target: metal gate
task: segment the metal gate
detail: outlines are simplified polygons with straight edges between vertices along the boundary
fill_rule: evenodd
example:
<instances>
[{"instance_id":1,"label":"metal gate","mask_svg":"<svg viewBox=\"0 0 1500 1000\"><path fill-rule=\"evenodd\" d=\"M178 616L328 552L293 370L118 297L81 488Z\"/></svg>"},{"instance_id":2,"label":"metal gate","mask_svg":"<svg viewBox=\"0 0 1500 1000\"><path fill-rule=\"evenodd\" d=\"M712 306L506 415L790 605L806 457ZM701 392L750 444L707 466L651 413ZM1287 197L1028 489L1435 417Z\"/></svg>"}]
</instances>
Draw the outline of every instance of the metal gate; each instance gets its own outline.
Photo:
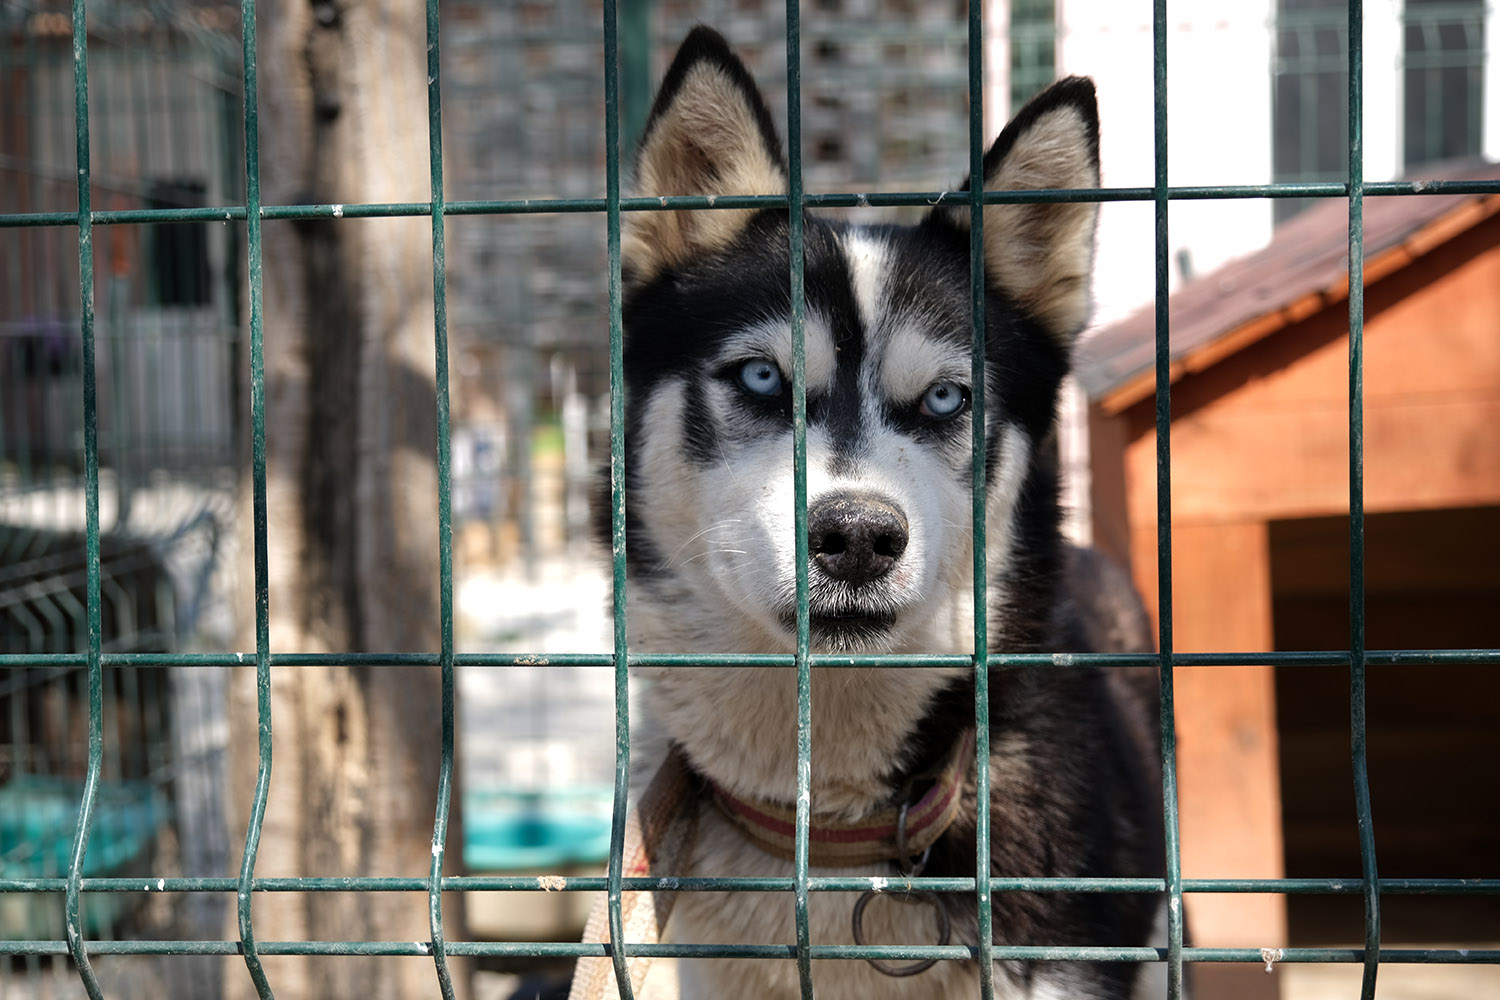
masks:
<instances>
[{"instance_id":1,"label":"metal gate","mask_svg":"<svg viewBox=\"0 0 1500 1000\"><path fill-rule=\"evenodd\" d=\"M1170 187L1167 169L1167 6L1154 1L1155 175L1150 187L1013 193L911 191L811 194L804 191L801 12L795 0L787 4L785 65L790 192L786 197L628 199L621 196L621 62L641 54L624 47L615 0L603 3L604 197L449 201L444 197L442 54L437 0L426 0L431 199L416 205L264 205L260 199L255 4L242 3L244 193L223 191L194 206L199 192L163 191L156 205L123 209L95 205L89 86L98 79L82 0L72 0L72 103L77 155L75 206L52 212L28 205L0 216L0 227L48 233L77 232L79 309L77 398L64 408L81 415L84 565L82 642L66 652L0 652L7 679L38 671L77 671L83 682L71 695L86 716L86 759L67 861L56 875L0 878L0 898L56 900L63 915L63 933L0 942L0 956L69 955L89 996L105 995L90 956L126 953L241 956L261 996L273 995L260 958L265 955L407 955L431 957L437 989L451 996L449 957L497 955L609 956L623 975L628 944L451 941L444 925L443 891L600 892L610 899L612 937L621 940L620 901L624 889L664 888L659 880L625 878L621 859L629 752L629 666L727 663L796 668L798 680L798 796L795 875L789 879L673 879L672 890L785 891L796 912L796 945L655 945L640 952L660 956L752 956L796 961L804 997L812 997L812 959L919 958L978 961L986 999L994 994L989 972L997 960L1165 962L1171 998L1181 996L1183 962L1344 962L1364 965L1363 997L1370 1000L1381 963L1500 963L1500 951L1393 950L1380 947L1381 894L1496 894L1499 880L1380 879L1366 768L1364 699L1367 670L1387 663L1462 661L1500 665L1500 651L1366 650L1365 645L1362 465L1363 273L1361 223L1364 198L1496 191L1494 182L1365 183L1362 164L1362 5L1348 3L1348 171L1340 180L1263 186ZM806 564L806 418L802 344L802 208L950 204L971 212L973 287L981 291L983 205L1020 200L1145 201L1155 211L1159 653L1151 656L1075 655L1057 666L1154 666L1160 671L1168 866L1165 879L1024 879L992 877L982 862L975 878L916 879L913 889L971 896L981 929L979 946L829 946L811 940L806 918L809 893L871 889L868 878L812 878L807 872L811 667L954 665L954 658L820 656L809 652ZM154 226L170 255L174 229L211 220L243 224L247 270L249 402L255 537L256 670L260 695L260 775L237 878L147 878L150 891L188 898L207 893L237 901L238 939L92 940L82 902L142 890L142 879L95 875L90 862L105 850L112 806L105 788L106 699L112 670L162 665L226 669L243 662L235 652L119 652L106 642L109 540L100 500L108 492L106 364L93 292L116 226ZM1351 585L1348 649L1330 653L1177 654L1173 650L1167 225L1170 204L1182 199L1334 197L1349 199L1349 442ZM795 467L798 481L798 651L794 656L718 657L631 654L626 646L625 526L622 469L620 233L624 211L789 207L793 295ZM435 443L441 495L443 642L440 650L426 655L347 654L326 658L272 648L267 630L265 400L261 273L263 220L418 214L431 220L439 433ZM447 220L458 215L593 213L606 221L614 651L607 654L459 654L454 644L450 444L448 415ZM1359 879L1184 879L1180 871L1172 684L1175 667L1265 663L1347 669L1362 873ZM425 877L261 879L254 874L270 776L271 688L276 671L326 660L343 664L428 663L441 667L445 725L431 736L444 750L431 872ZM447 876L443 868L453 778L455 669L533 663L541 655L554 666L602 666L614 669L616 759L611 850L606 876L572 878ZM1267 956L1258 949L1188 948L1183 940L1183 897L1198 892L1354 894L1364 899L1363 949L1292 948ZM1008 947L990 943L990 894L1017 890L1167 893L1170 919L1167 948ZM251 930L256 901L270 891L412 891L430 896L429 941L258 941ZM989 756L988 668L1057 662L1049 654L1013 655L989 650L983 614L974 621L974 655L957 659L974 668L979 760ZM984 148L983 6L971 3L967 17L970 174L979 175ZM983 379L975 377L974 529L984 534ZM976 377L983 355L983 294L977 290L971 311ZM973 568L977 606L984 606L986 568L981 544ZM979 812L978 857L989 856L988 814ZM980 767L979 795L987 797L987 769Z\"/></svg>"}]
</instances>

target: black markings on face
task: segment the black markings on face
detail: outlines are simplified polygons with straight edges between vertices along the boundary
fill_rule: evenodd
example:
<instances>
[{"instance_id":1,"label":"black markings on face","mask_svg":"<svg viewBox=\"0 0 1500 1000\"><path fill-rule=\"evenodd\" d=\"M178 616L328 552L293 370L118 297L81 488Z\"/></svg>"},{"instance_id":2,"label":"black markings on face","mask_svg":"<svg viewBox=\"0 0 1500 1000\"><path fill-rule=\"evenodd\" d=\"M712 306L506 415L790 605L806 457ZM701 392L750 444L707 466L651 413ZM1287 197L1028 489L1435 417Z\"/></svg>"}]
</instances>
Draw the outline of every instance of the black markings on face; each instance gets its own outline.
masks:
<instances>
[{"instance_id":1,"label":"black markings on face","mask_svg":"<svg viewBox=\"0 0 1500 1000\"><path fill-rule=\"evenodd\" d=\"M809 306L826 322L833 345L835 365L832 386L810 395L808 401L808 420L824 429L833 452L851 461L863 451L866 435L862 409L861 370L865 360L868 332L864 328L851 279L850 265L841 243L828 227L818 227L806 242L805 284Z\"/></svg>"},{"instance_id":2,"label":"black markings on face","mask_svg":"<svg viewBox=\"0 0 1500 1000\"><path fill-rule=\"evenodd\" d=\"M687 459L700 464L719 464L735 438L790 430L791 371L783 371L784 391L776 400L750 394L739 381L738 368L752 358L725 358L731 344L755 326L785 326L791 313L786 214L768 209L755 216L731 248L662 273L646 285L631 289L625 304L625 377L631 400L643 399L664 379L682 379L685 385L682 438ZM876 289L880 302L876 316L862 316L841 225L810 216L804 231L804 283L809 332L830 337L834 351L831 382L808 386L808 425L821 431L832 453L829 469L837 475L853 475L869 446L872 418L917 442L962 450L971 432L967 410L954 419L934 420L920 412L920 400L885 400L878 410L867 405L861 370L884 331L864 328L867 321L916 329L946 349L967 350L971 336L967 235L936 216L915 227L870 227L859 237L879 245L883 264ZM1054 420L1057 387L1068 362L1064 351L1000 292L991 289L986 304L987 405L992 429L988 461L992 478L999 458L998 429L1006 421L1020 425L1034 442L1045 438ZM731 420L721 409L734 406Z\"/></svg>"},{"instance_id":3,"label":"black markings on face","mask_svg":"<svg viewBox=\"0 0 1500 1000\"><path fill-rule=\"evenodd\" d=\"M719 425L706 398L705 386L702 382L694 380L686 383L682 418L684 450L688 459L702 465L711 465L720 459Z\"/></svg>"}]
</instances>

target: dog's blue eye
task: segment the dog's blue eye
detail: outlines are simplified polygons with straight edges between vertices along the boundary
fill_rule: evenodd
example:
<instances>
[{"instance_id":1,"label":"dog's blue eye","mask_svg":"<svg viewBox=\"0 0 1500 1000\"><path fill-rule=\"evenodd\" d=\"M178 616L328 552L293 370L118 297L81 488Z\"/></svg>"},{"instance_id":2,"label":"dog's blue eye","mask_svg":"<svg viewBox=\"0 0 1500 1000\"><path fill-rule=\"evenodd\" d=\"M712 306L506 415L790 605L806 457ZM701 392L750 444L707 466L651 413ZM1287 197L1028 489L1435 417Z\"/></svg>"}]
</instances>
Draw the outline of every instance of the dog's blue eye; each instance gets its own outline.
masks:
<instances>
[{"instance_id":1,"label":"dog's blue eye","mask_svg":"<svg viewBox=\"0 0 1500 1000\"><path fill-rule=\"evenodd\" d=\"M944 381L931 385L921 399L919 410L923 416L933 419L941 420L950 418L956 415L964 408L968 398L967 390L955 383Z\"/></svg>"},{"instance_id":2,"label":"dog's blue eye","mask_svg":"<svg viewBox=\"0 0 1500 1000\"><path fill-rule=\"evenodd\" d=\"M781 372L776 364L769 359L757 358L744 363L739 370L739 378L742 385L753 394L769 397L773 397L781 394L783 381Z\"/></svg>"}]
</instances>

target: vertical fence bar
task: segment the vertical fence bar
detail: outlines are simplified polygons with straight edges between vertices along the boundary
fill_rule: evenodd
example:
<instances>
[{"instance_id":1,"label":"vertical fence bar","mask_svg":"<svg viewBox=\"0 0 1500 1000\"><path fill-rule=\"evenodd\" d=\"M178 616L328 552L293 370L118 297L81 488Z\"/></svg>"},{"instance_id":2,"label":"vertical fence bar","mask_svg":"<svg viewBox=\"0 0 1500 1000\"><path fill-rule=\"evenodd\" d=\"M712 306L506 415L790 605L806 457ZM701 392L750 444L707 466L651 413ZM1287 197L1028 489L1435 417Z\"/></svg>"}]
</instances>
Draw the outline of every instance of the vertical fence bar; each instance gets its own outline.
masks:
<instances>
[{"instance_id":1,"label":"vertical fence bar","mask_svg":"<svg viewBox=\"0 0 1500 1000\"><path fill-rule=\"evenodd\" d=\"M615 0L603 0L603 18L605 77L606 221L607 237L610 374L610 456L613 647L616 755L612 827L607 873L607 892L610 951L621 1000L631 1000L633 994L626 959L622 909L622 883L630 750L630 724L628 690L628 653L626 619L626 534L624 446L623 438L624 414L620 185L620 120L618 63L617 13Z\"/></svg>"},{"instance_id":2,"label":"vertical fence bar","mask_svg":"<svg viewBox=\"0 0 1500 1000\"><path fill-rule=\"evenodd\" d=\"M620 11L619 32L622 38L619 55L620 66L619 71L623 95L620 102L622 141L626 151L633 151L641 139L650 110L651 88L650 57L650 16L653 0L623 0Z\"/></svg>"},{"instance_id":3,"label":"vertical fence bar","mask_svg":"<svg viewBox=\"0 0 1500 1000\"><path fill-rule=\"evenodd\" d=\"M253 876L272 774L272 726L269 647L268 540L262 274L262 246L258 132L257 49L255 0L242 0L243 95L250 361L250 386L252 449L252 503L258 739L258 763L257 778L240 871L237 898L238 927L245 964L260 998L268 1000L274 996L256 948L252 920Z\"/></svg>"},{"instance_id":4,"label":"vertical fence bar","mask_svg":"<svg viewBox=\"0 0 1500 1000\"><path fill-rule=\"evenodd\" d=\"M983 35L983 4L970 3L968 17L970 277L971 293L971 433L972 467L971 490L973 536L973 647L976 735L976 861L975 877L980 988L982 1000L992 1000L994 995L993 924L991 885L990 777L988 764L990 753L988 643L988 581L985 502L987 433L985 416L986 358L986 286L984 268L984 176Z\"/></svg>"},{"instance_id":5,"label":"vertical fence bar","mask_svg":"<svg viewBox=\"0 0 1500 1000\"><path fill-rule=\"evenodd\" d=\"M426 0L428 108L433 266L435 362L440 582L441 757L437 802L432 842L429 893L429 922L434 963L443 1000L454 1000L454 990L448 966L443 922L441 886L453 782L455 731L455 707L453 573L449 372L446 302L446 256L441 99L440 27L437 0Z\"/></svg>"},{"instance_id":6,"label":"vertical fence bar","mask_svg":"<svg viewBox=\"0 0 1500 1000\"><path fill-rule=\"evenodd\" d=\"M1366 749L1366 687L1363 457L1363 177L1362 0L1350 0L1348 7L1348 242L1349 378L1350 684L1351 752L1363 886L1365 939L1361 1000L1374 1000L1380 949L1380 905Z\"/></svg>"},{"instance_id":7,"label":"vertical fence bar","mask_svg":"<svg viewBox=\"0 0 1500 1000\"><path fill-rule=\"evenodd\" d=\"M804 324L805 314L803 184L801 146L800 8L797 0L787 0L786 48L787 78L789 269L793 363L793 429L794 551L796 579L797 761L797 791L794 838L794 909L798 974L802 1000L813 1000L808 909L808 862L810 819L811 745L811 690L807 510L806 399L804 352Z\"/></svg>"},{"instance_id":8,"label":"vertical fence bar","mask_svg":"<svg viewBox=\"0 0 1500 1000\"><path fill-rule=\"evenodd\" d=\"M1167 971L1169 1000L1182 998L1184 918L1176 771L1173 649L1171 499L1170 315L1168 257L1169 235L1166 0L1153 0L1154 211L1155 317L1155 415L1157 456L1157 543L1158 571L1160 720L1168 918Z\"/></svg>"},{"instance_id":9,"label":"vertical fence bar","mask_svg":"<svg viewBox=\"0 0 1500 1000\"><path fill-rule=\"evenodd\" d=\"M103 995L85 950L81 909L81 881L94 814L103 757L103 727L101 589L98 442L95 342L94 262L91 196L91 172L87 56L87 22L84 0L73 0L72 14L77 200L83 381L83 402L85 478L87 665L89 723L86 779L71 848L65 897L65 918L69 949L90 1000L99 1000Z\"/></svg>"}]
</instances>

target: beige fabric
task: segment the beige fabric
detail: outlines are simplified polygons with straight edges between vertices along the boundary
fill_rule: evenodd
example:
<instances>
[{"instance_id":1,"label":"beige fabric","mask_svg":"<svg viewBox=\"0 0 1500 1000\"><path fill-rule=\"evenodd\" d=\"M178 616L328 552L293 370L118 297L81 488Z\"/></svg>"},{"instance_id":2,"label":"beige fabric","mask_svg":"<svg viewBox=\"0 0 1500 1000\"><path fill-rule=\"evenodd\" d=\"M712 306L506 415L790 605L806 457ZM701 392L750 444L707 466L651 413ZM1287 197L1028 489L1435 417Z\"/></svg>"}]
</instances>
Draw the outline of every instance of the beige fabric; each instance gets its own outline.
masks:
<instances>
[{"instance_id":1,"label":"beige fabric","mask_svg":"<svg viewBox=\"0 0 1500 1000\"><path fill-rule=\"evenodd\" d=\"M644 877L677 871L696 835L697 809L691 793L689 773L679 750L672 750L627 819L623 848L622 872L625 877ZM675 892L626 891L621 894L621 913L631 990L638 995L651 965L651 957L628 957L631 944L658 944L676 898ZM599 1000L620 996L612 957L580 957L576 967L569 1000ZM609 942L609 909L607 896L600 898L591 912L582 938L586 942Z\"/></svg>"}]
</instances>

